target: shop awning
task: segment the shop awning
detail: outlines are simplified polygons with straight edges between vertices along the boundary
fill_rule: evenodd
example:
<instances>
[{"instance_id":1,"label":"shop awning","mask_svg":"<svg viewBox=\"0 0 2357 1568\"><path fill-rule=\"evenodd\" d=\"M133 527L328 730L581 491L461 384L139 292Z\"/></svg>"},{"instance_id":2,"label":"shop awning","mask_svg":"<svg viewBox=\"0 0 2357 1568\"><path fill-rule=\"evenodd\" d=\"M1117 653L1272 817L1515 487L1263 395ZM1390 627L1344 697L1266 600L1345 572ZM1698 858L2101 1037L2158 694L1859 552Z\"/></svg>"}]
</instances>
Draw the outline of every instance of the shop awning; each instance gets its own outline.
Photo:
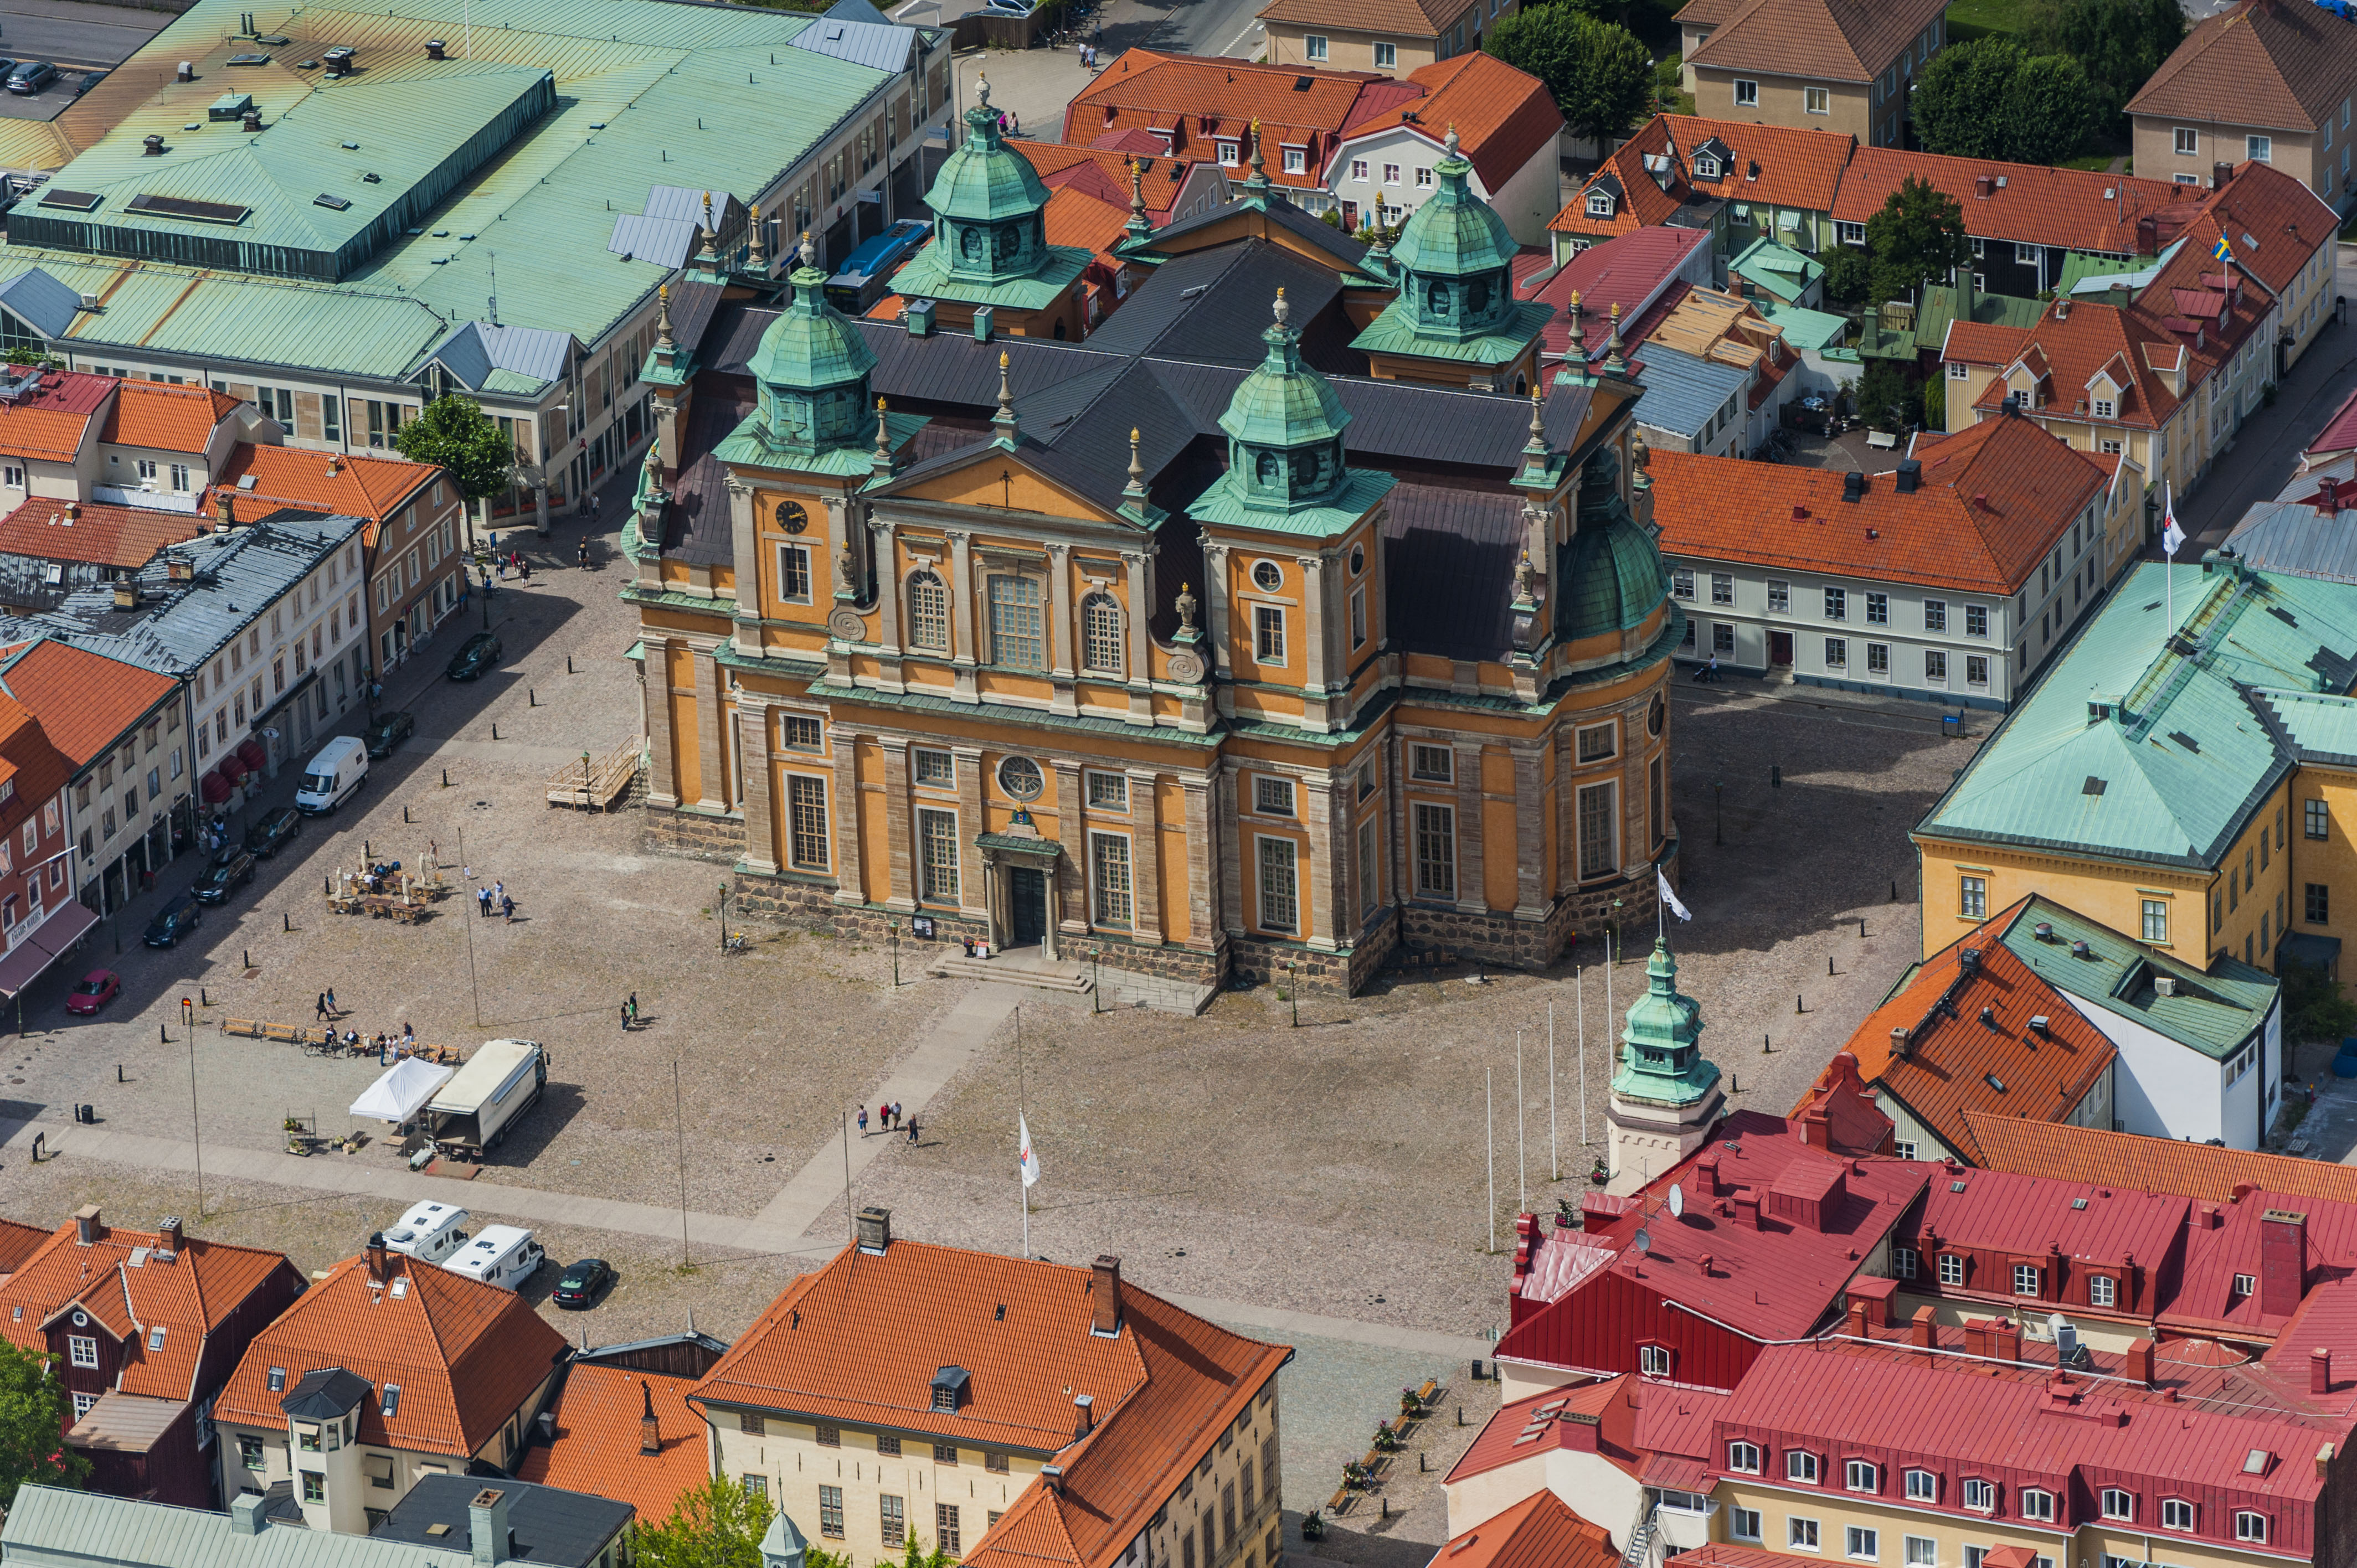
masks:
<instances>
[{"instance_id":1,"label":"shop awning","mask_svg":"<svg viewBox=\"0 0 2357 1568\"><path fill-rule=\"evenodd\" d=\"M2279 963L2287 961L2330 973L2333 972L2341 950L2341 939L2311 933L2287 933L2279 940L2277 955Z\"/></svg>"},{"instance_id":2,"label":"shop awning","mask_svg":"<svg viewBox=\"0 0 2357 1568\"><path fill-rule=\"evenodd\" d=\"M233 791L234 787L218 773L207 773L200 780L200 790L203 800L209 804L220 804L226 801Z\"/></svg>"},{"instance_id":3,"label":"shop awning","mask_svg":"<svg viewBox=\"0 0 2357 1568\"><path fill-rule=\"evenodd\" d=\"M235 748L235 755L253 770L262 769L267 764L267 751L261 742L250 736L239 742Z\"/></svg>"},{"instance_id":4,"label":"shop awning","mask_svg":"<svg viewBox=\"0 0 2357 1568\"><path fill-rule=\"evenodd\" d=\"M253 768L234 754L225 756L218 767L215 774L232 788L239 786L253 772Z\"/></svg>"},{"instance_id":5,"label":"shop awning","mask_svg":"<svg viewBox=\"0 0 2357 1568\"><path fill-rule=\"evenodd\" d=\"M397 1123L406 1122L455 1074L452 1068L412 1058L402 1060L388 1069L350 1106L350 1114Z\"/></svg>"},{"instance_id":6,"label":"shop awning","mask_svg":"<svg viewBox=\"0 0 2357 1568\"><path fill-rule=\"evenodd\" d=\"M57 907L0 961L0 996L14 997L49 968L58 959L95 925L99 917L81 903L70 900Z\"/></svg>"}]
</instances>

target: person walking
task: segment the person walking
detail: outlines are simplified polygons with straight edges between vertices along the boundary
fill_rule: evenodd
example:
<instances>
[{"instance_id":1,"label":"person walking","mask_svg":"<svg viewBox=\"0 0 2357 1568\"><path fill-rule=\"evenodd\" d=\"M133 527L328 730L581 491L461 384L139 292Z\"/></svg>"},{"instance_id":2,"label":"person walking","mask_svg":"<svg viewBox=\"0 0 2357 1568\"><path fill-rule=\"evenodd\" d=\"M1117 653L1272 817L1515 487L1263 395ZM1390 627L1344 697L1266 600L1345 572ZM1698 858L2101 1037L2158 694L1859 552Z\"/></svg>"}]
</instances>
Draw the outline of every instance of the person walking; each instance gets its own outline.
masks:
<instances>
[{"instance_id":1,"label":"person walking","mask_svg":"<svg viewBox=\"0 0 2357 1568\"><path fill-rule=\"evenodd\" d=\"M899 1126L903 1113L901 1104L896 1101L892 1107L893 1122L896 1129Z\"/></svg>"},{"instance_id":2,"label":"person walking","mask_svg":"<svg viewBox=\"0 0 2357 1568\"><path fill-rule=\"evenodd\" d=\"M503 879L494 882L491 897L495 902L505 898Z\"/></svg>"},{"instance_id":3,"label":"person walking","mask_svg":"<svg viewBox=\"0 0 2357 1568\"><path fill-rule=\"evenodd\" d=\"M868 1121L868 1113L863 1103L858 1112L857 1122L860 1135L863 1139L867 1135Z\"/></svg>"},{"instance_id":4,"label":"person walking","mask_svg":"<svg viewBox=\"0 0 2357 1568\"><path fill-rule=\"evenodd\" d=\"M511 897L503 897L501 900L501 911L506 923L512 923L515 908L515 904Z\"/></svg>"},{"instance_id":5,"label":"person walking","mask_svg":"<svg viewBox=\"0 0 2357 1568\"><path fill-rule=\"evenodd\" d=\"M587 569L589 564L588 538L586 534L578 541L576 553L578 566L582 569Z\"/></svg>"},{"instance_id":6,"label":"person walking","mask_svg":"<svg viewBox=\"0 0 2357 1568\"><path fill-rule=\"evenodd\" d=\"M490 901L490 890L487 887L478 887L477 896L479 906L479 914L485 918L489 917Z\"/></svg>"},{"instance_id":7,"label":"person walking","mask_svg":"<svg viewBox=\"0 0 2357 1568\"><path fill-rule=\"evenodd\" d=\"M317 994L316 1004L315 1021L324 1020L328 1015L327 1001L325 992Z\"/></svg>"},{"instance_id":8,"label":"person walking","mask_svg":"<svg viewBox=\"0 0 2357 1568\"><path fill-rule=\"evenodd\" d=\"M334 989L330 986L325 993L325 1001L328 1011L331 1019L337 1015L339 1012Z\"/></svg>"},{"instance_id":9,"label":"person walking","mask_svg":"<svg viewBox=\"0 0 2357 1568\"><path fill-rule=\"evenodd\" d=\"M639 1022L640 1011L639 1001L634 992L630 994L627 1004L630 1019L634 1026Z\"/></svg>"},{"instance_id":10,"label":"person walking","mask_svg":"<svg viewBox=\"0 0 2357 1568\"><path fill-rule=\"evenodd\" d=\"M620 1026L623 1032L628 1033L631 1028L631 1014L630 1005L627 1002L619 1008Z\"/></svg>"},{"instance_id":11,"label":"person walking","mask_svg":"<svg viewBox=\"0 0 2357 1568\"><path fill-rule=\"evenodd\" d=\"M906 1124L909 1143L913 1146L919 1143L919 1127L917 1122L913 1119L909 1119Z\"/></svg>"}]
</instances>

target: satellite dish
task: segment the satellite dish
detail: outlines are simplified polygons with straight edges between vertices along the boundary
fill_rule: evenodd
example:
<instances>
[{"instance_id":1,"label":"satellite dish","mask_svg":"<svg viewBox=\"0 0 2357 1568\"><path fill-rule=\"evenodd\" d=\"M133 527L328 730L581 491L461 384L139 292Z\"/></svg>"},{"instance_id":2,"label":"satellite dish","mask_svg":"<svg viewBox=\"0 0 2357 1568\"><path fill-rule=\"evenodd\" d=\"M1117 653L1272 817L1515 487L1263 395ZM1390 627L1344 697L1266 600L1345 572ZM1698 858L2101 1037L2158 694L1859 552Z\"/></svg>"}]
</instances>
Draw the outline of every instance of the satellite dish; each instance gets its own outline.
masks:
<instances>
[{"instance_id":1,"label":"satellite dish","mask_svg":"<svg viewBox=\"0 0 2357 1568\"><path fill-rule=\"evenodd\" d=\"M1641 1254L1650 1253L1650 1234L1646 1230L1641 1229L1635 1233L1634 1245Z\"/></svg>"},{"instance_id":2,"label":"satellite dish","mask_svg":"<svg viewBox=\"0 0 2357 1568\"><path fill-rule=\"evenodd\" d=\"M1668 1195L1668 1208L1674 1218L1679 1218L1683 1215L1684 1201L1681 1186L1674 1184Z\"/></svg>"}]
</instances>

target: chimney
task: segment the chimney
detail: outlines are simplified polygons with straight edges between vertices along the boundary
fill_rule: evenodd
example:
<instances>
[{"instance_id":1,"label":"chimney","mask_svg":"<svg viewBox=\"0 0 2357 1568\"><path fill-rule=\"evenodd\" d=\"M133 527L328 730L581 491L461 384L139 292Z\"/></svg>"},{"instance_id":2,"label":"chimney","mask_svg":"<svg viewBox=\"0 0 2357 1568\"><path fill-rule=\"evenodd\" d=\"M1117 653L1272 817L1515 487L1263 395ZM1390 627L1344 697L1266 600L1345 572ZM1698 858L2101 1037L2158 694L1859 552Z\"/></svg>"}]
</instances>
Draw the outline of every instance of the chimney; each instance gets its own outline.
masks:
<instances>
[{"instance_id":1,"label":"chimney","mask_svg":"<svg viewBox=\"0 0 2357 1568\"><path fill-rule=\"evenodd\" d=\"M263 127L261 114L258 110L247 109L241 117L241 130L246 133L258 133Z\"/></svg>"},{"instance_id":2,"label":"chimney","mask_svg":"<svg viewBox=\"0 0 2357 1568\"><path fill-rule=\"evenodd\" d=\"M1991 1326L1989 1351L1994 1359L2012 1362L2020 1360L2020 1328L2018 1323L2010 1319L1998 1319Z\"/></svg>"},{"instance_id":3,"label":"chimney","mask_svg":"<svg viewBox=\"0 0 2357 1568\"><path fill-rule=\"evenodd\" d=\"M88 1205L78 1210L74 1216L78 1244L86 1246L94 1244L105 1238L106 1230L102 1221L102 1210L98 1205Z\"/></svg>"},{"instance_id":4,"label":"chimney","mask_svg":"<svg viewBox=\"0 0 2357 1568\"><path fill-rule=\"evenodd\" d=\"M183 83L192 82L195 79L192 61L183 60L178 64L175 79L177 82Z\"/></svg>"},{"instance_id":5,"label":"chimney","mask_svg":"<svg viewBox=\"0 0 2357 1568\"><path fill-rule=\"evenodd\" d=\"M143 139L143 156L161 156L164 152L164 140L161 134L152 133Z\"/></svg>"},{"instance_id":6,"label":"chimney","mask_svg":"<svg viewBox=\"0 0 2357 1568\"><path fill-rule=\"evenodd\" d=\"M643 1455L653 1455L661 1453L661 1443L658 1421L652 1407L651 1385L645 1379L641 1380L643 1409L640 1426L640 1453Z\"/></svg>"},{"instance_id":7,"label":"chimney","mask_svg":"<svg viewBox=\"0 0 2357 1568\"><path fill-rule=\"evenodd\" d=\"M168 580L175 583L188 583L193 581L194 574L193 562L184 555L173 554L167 557Z\"/></svg>"},{"instance_id":8,"label":"chimney","mask_svg":"<svg viewBox=\"0 0 2357 1568\"><path fill-rule=\"evenodd\" d=\"M238 1536L255 1536L262 1532L267 1523L264 1511L268 1498L262 1492L241 1493L231 1501L229 1510L232 1534Z\"/></svg>"},{"instance_id":9,"label":"chimney","mask_svg":"<svg viewBox=\"0 0 2357 1568\"><path fill-rule=\"evenodd\" d=\"M1961 971L1966 974L1977 973L1980 966L1982 956L1981 949L1968 947L1962 950L1959 955L1959 963Z\"/></svg>"},{"instance_id":10,"label":"chimney","mask_svg":"<svg viewBox=\"0 0 2357 1568\"><path fill-rule=\"evenodd\" d=\"M1860 1339L1870 1338L1867 1321L1867 1304L1863 1298L1851 1300L1848 1306L1846 1332L1853 1337Z\"/></svg>"},{"instance_id":11,"label":"chimney","mask_svg":"<svg viewBox=\"0 0 2357 1568\"><path fill-rule=\"evenodd\" d=\"M1910 457L1901 460L1897 466L1895 484L1896 492L1901 494L1914 494L1919 489L1921 465L1919 460Z\"/></svg>"},{"instance_id":12,"label":"chimney","mask_svg":"<svg viewBox=\"0 0 2357 1568\"><path fill-rule=\"evenodd\" d=\"M1967 1318L1963 1325L1965 1355L1986 1359L1990 1353L1990 1324L1988 1320L1977 1318Z\"/></svg>"},{"instance_id":13,"label":"chimney","mask_svg":"<svg viewBox=\"0 0 2357 1568\"><path fill-rule=\"evenodd\" d=\"M1911 1317L1910 1325L1910 1343L1916 1348L1929 1349L1936 1346L1936 1311L1930 1305L1917 1307Z\"/></svg>"},{"instance_id":14,"label":"chimney","mask_svg":"<svg viewBox=\"0 0 2357 1568\"><path fill-rule=\"evenodd\" d=\"M385 1282L387 1272L387 1248L382 1232L373 1232L368 1237L366 1246L367 1266L371 1280L380 1283Z\"/></svg>"},{"instance_id":15,"label":"chimney","mask_svg":"<svg viewBox=\"0 0 2357 1568\"><path fill-rule=\"evenodd\" d=\"M2318 1347L2311 1349L2309 1362L2309 1388L2312 1394L2328 1394L2331 1389L2331 1355L2329 1348Z\"/></svg>"},{"instance_id":16,"label":"chimney","mask_svg":"<svg viewBox=\"0 0 2357 1568\"><path fill-rule=\"evenodd\" d=\"M1993 197L1996 186L1993 176L1983 174L1975 178L1975 195L1977 199L1987 199Z\"/></svg>"},{"instance_id":17,"label":"chimney","mask_svg":"<svg viewBox=\"0 0 2357 1568\"><path fill-rule=\"evenodd\" d=\"M2066 295L2059 295L2054 302L2053 310L2054 319L2059 322L2067 321L2071 306L2070 298Z\"/></svg>"},{"instance_id":18,"label":"chimney","mask_svg":"<svg viewBox=\"0 0 2357 1568\"><path fill-rule=\"evenodd\" d=\"M228 532L236 526L232 495L225 489L217 489L215 492L215 519L218 529L222 532Z\"/></svg>"},{"instance_id":19,"label":"chimney","mask_svg":"<svg viewBox=\"0 0 2357 1568\"><path fill-rule=\"evenodd\" d=\"M2305 1214L2267 1208L2261 1219L2259 1307L2264 1316L2287 1316L2298 1309L2305 1289Z\"/></svg>"},{"instance_id":20,"label":"chimney","mask_svg":"<svg viewBox=\"0 0 2357 1568\"><path fill-rule=\"evenodd\" d=\"M183 1221L178 1216L172 1216L162 1219L158 1230L160 1250L176 1253L184 1249L185 1243Z\"/></svg>"},{"instance_id":21,"label":"chimney","mask_svg":"<svg viewBox=\"0 0 2357 1568\"><path fill-rule=\"evenodd\" d=\"M429 59L443 60L447 59L447 41L440 38L432 38L427 40L425 47Z\"/></svg>"},{"instance_id":22,"label":"chimney","mask_svg":"<svg viewBox=\"0 0 2357 1568\"><path fill-rule=\"evenodd\" d=\"M872 1206L860 1209L856 1219L857 1245L860 1251L881 1256L888 1248L890 1209Z\"/></svg>"},{"instance_id":23,"label":"chimney","mask_svg":"<svg viewBox=\"0 0 2357 1568\"><path fill-rule=\"evenodd\" d=\"M1062 1496L1062 1484L1064 1472L1061 1466L1053 1465L1042 1466L1039 1473L1042 1479L1052 1492L1059 1496Z\"/></svg>"},{"instance_id":24,"label":"chimney","mask_svg":"<svg viewBox=\"0 0 2357 1568\"><path fill-rule=\"evenodd\" d=\"M1562 1447L1570 1451L1583 1453L1597 1453L1599 1447L1600 1418L1591 1412L1566 1412L1557 1418L1558 1440Z\"/></svg>"},{"instance_id":25,"label":"chimney","mask_svg":"<svg viewBox=\"0 0 2357 1568\"><path fill-rule=\"evenodd\" d=\"M468 1508L472 1561L481 1568L493 1568L510 1559L511 1543L509 1521L509 1496L504 1489L485 1487L469 1500Z\"/></svg>"},{"instance_id":26,"label":"chimney","mask_svg":"<svg viewBox=\"0 0 2357 1568\"><path fill-rule=\"evenodd\" d=\"M2233 166L2222 162L2213 164L2212 185L2213 189L2222 189L2231 181L2233 175Z\"/></svg>"},{"instance_id":27,"label":"chimney","mask_svg":"<svg viewBox=\"0 0 2357 1568\"><path fill-rule=\"evenodd\" d=\"M1847 503L1856 503L1862 499L1865 491L1866 477L1862 471L1853 470L1845 474L1842 499Z\"/></svg>"},{"instance_id":28,"label":"chimney","mask_svg":"<svg viewBox=\"0 0 2357 1568\"><path fill-rule=\"evenodd\" d=\"M2154 1346L2150 1339L2139 1337L2132 1341L2126 1348L2122 1374L2124 1378L2148 1389L2152 1386Z\"/></svg>"},{"instance_id":29,"label":"chimney","mask_svg":"<svg viewBox=\"0 0 2357 1568\"><path fill-rule=\"evenodd\" d=\"M1091 1333L1099 1337L1116 1337L1120 1331L1122 1306L1120 1259L1117 1255L1101 1254L1094 1260L1091 1287L1093 1307Z\"/></svg>"},{"instance_id":30,"label":"chimney","mask_svg":"<svg viewBox=\"0 0 2357 1568\"><path fill-rule=\"evenodd\" d=\"M1738 1228L1754 1230L1760 1230L1760 1197L1756 1189L1747 1188L1738 1192L1734 1197L1735 1222Z\"/></svg>"},{"instance_id":31,"label":"chimney","mask_svg":"<svg viewBox=\"0 0 2357 1568\"><path fill-rule=\"evenodd\" d=\"M1077 1442L1090 1434L1093 1427L1092 1412L1093 1399L1092 1395L1083 1394L1073 1397L1075 1415L1074 1441Z\"/></svg>"},{"instance_id":32,"label":"chimney","mask_svg":"<svg viewBox=\"0 0 2357 1568\"><path fill-rule=\"evenodd\" d=\"M2219 1212L2216 1205L2205 1205L2200 1207L2196 1219L2196 1228L2202 1230L2213 1230L2218 1228L2220 1221Z\"/></svg>"},{"instance_id":33,"label":"chimney","mask_svg":"<svg viewBox=\"0 0 2357 1568\"><path fill-rule=\"evenodd\" d=\"M2232 1201L2238 1205L2257 1190L2256 1184L2246 1180L2240 1180L2233 1184Z\"/></svg>"},{"instance_id":34,"label":"chimney","mask_svg":"<svg viewBox=\"0 0 2357 1568\"><path fill-rule=\"evenodd\" d=\"M2158 248L2157 219L2147 214L2136 219L2136 253L2140 256L2149 256L2157 253Z\"/></svg>"}]
</instances>

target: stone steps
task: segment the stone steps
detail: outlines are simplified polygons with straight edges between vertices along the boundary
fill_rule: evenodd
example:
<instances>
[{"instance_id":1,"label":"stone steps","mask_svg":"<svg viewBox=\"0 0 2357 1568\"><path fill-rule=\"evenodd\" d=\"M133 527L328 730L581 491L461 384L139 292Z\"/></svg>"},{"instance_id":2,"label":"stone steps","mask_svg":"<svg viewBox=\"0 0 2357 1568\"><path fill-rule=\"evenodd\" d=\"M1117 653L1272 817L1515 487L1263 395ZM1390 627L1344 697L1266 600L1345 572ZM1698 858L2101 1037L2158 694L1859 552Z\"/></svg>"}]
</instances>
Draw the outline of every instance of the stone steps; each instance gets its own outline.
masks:
<instances>
[{"instance_id":1,"label":"stone steps","mask_svg":"<svg viewBox=\"0 0 2357 1568\"><path fill-rule=\"evenodd\" d=\"M1071 994L1088 994L1094 987L1084 965L1071 968L1024 965L1001 961L969 958L961 953L946 956L931 966L927 972L937 977L965 978L1028 987Z\"/></svg>"}]
</instances>

